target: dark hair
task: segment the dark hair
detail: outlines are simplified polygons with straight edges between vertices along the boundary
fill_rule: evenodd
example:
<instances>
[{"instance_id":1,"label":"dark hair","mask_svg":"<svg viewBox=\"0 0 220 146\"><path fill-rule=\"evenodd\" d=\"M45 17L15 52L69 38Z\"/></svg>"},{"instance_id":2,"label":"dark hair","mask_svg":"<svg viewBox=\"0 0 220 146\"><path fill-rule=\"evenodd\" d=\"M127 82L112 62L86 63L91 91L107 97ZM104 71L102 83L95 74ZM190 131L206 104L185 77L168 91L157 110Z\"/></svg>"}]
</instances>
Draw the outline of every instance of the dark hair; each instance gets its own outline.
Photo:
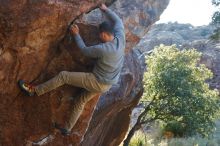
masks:
<instances>
[{"instance_id":1,"label":"dark hair","mask_svg":"<svg viewBox=\"0 0 220 146\"><path fill-rule=\"evenodd\" d=\"M105 21L103 22L99 25L99 29L100 33L103 32L107 32L113 35L114 34L111 24L108 22Z\"/></svg>"}]
</instances>

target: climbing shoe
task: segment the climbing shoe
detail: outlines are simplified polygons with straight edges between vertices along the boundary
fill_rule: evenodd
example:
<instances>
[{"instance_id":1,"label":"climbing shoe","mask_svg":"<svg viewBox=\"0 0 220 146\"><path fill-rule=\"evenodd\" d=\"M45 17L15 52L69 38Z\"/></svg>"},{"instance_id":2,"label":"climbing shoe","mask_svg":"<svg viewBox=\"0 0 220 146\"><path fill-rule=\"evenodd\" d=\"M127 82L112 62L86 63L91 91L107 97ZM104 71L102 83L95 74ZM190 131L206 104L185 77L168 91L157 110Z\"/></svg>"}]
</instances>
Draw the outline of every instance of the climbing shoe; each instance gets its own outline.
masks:
<instances>
[{"instance_id":1,"label":"climbing shoe","mask_svg":"<svg viewBox=\"0 0 220 146\"><path fill-rule=\"evenodd\" d=\"M22 80L20 80L19 79L18 84L22 91L24 91L26 95L27 94L29 96L34 96L35 94L34 86L31 85L26 83Z\"/></svg>"},{"instance_id":2,"label":"climbing shoe","mask_svg":"<svg viewBox=\"0 0 220 146\"><path fill-rule=\"evenodd\" d=\"M54 128L58 129L61 133L63 136L67 136L71 134L71 131L68 130L64 128L61 128L61 126L55 122L56 123L53 123Z\"/></svg>"}]
</instances>

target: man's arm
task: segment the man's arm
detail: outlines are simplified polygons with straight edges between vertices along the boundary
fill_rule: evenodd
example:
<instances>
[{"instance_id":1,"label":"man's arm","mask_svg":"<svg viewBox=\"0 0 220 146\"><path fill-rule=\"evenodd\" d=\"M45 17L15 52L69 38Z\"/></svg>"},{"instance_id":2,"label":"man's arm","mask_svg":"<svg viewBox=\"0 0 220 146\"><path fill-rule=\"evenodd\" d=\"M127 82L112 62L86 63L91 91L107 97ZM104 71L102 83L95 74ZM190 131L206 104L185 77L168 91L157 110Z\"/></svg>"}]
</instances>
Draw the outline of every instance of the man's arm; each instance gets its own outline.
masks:
<instances>
[{"instance_id":1,"label":"man's arm","mask_svg":"<svg viewBox=\"0 0 220 146\"><path fill-rule=\"evenodd\" d=\"M78 47L79 49L80 47L80 49L84 55L90 57L97 58L102 56L103 45L101 44L87 47L84 42L80 35L79 34L79 29L77 25L74 25L71 30L74 36L74 38Z\"/></svg>"},{"instance_id":2,"label":"man's arm","mask_svg":"<svg viewBox=\"0 0 220 146\"><path fill-rule=\"evenodd\" d=\"M123 30L124 32L124 26L122 21L118 15L114 12L105 6L105 4L101 4L100 8L104 13L114 24L114 31L118 32Z\"/></svg>"}]
</instances>

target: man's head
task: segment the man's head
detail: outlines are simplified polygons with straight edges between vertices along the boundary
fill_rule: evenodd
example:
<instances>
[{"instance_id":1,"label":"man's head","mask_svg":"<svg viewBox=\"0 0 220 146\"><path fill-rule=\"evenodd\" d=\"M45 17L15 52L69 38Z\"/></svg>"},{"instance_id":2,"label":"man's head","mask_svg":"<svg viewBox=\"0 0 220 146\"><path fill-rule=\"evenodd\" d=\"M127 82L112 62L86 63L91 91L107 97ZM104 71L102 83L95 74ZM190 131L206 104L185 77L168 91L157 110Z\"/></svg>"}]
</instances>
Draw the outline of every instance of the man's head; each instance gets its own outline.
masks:
<instances>
[{"instance_id":1,"label":"man's head","mask_svg":"<svg viewBox=\"0 0 220 146\"><path fill-rule=\"evenodd\" d=\"M114 33L110 23L109 23L105 21L106 22L104 22L99 25L99 29L100 33L99 32L100 39L104 42L108 42L113 40L114 38Z\"/></svg>"}]
</instances>

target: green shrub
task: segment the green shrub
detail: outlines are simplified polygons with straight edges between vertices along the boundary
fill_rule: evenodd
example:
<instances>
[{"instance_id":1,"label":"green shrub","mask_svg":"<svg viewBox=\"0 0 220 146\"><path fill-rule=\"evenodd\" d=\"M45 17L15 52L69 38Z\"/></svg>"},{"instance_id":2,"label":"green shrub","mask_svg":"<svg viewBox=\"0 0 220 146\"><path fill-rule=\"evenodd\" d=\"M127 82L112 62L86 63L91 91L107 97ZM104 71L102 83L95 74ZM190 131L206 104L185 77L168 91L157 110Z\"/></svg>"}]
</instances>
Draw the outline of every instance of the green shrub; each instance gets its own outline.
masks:
<instances>
[{"instance_id":1,"label":"green shrub","mask_svg":"<svg viewBox=\"0 0 220 146\"><path fill-rule=\"evenodd\" d=\"M147 146L147 143L146 136L143 132L139 131L137 132L136 132L134 136L132 138L129 144L129 146Z\"/></svg>"},{"instance_id":2,"label":"green shrub","mask_svg":"<svg viewBox=\"0 0 220 146\"><path fill-rule=\"evenodd\" d=\"M168 131L173 133L174 135L174 137L183 137L184 131L185 133L184 128L184 124L181 123L177 121L170 121L172 122L168 122L164 128L163 130L164 132Z\"/></svg>"}]
</instances>

